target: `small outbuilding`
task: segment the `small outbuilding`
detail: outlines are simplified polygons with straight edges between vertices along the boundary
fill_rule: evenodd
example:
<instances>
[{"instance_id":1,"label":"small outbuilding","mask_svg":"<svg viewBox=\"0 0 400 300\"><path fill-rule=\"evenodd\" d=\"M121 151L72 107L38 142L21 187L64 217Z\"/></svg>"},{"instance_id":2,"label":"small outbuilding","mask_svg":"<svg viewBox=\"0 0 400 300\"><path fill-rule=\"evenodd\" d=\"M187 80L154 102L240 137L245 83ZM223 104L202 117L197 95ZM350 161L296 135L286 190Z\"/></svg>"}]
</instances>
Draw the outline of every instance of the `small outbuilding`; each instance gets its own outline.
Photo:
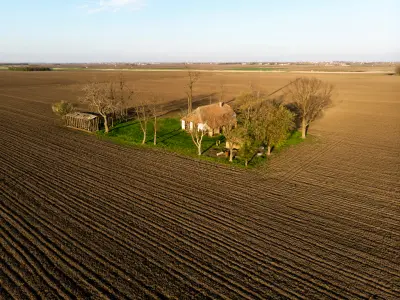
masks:
<instances>
[{"instance_id":1,"label":"small outbuilding","mask_svg":"<svg viewBox=\"0 0 400 300\"><path fill-rule=\"evenodd\" d=\"M203 130L207 131L209 136L212 136L216 134L220 134L225 126L236 126L237 121L236 118L236 114L230 105L226 104L223 101L218 103L212 104L198 107L191 113L181 119L181 126L183 130L191 131L194 129L199 130Z\"/></svg>"},{"instance_id":2,"label":"small outbuilding","mask_svg":"<svg viewBox=\"0 0 400 300\"><path fill-rule=\"evenodd\" d=\"M91 132L94 132L99 130L101 125L101 120L98 115L92 113L78 112L74 112L65 115L64 118L65 125L68 127L79 129Z\"/></svg>"}]
</instances>

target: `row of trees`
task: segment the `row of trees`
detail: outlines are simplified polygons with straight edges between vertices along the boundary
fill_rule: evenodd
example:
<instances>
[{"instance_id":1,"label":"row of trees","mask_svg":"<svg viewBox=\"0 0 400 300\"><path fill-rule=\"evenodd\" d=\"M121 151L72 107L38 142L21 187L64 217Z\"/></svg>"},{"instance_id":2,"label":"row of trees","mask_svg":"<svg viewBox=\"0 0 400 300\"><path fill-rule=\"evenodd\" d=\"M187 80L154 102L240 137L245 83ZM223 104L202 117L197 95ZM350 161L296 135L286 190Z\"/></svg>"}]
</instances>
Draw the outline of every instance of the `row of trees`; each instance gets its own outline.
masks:
<instances>
[{"instance_id":1,"label":"row of trees","mask_svg":"<svg viewBox=\"0 0 400 300\"><path fill-rule=\"evenodd\" d=\"M236 108L238 119L237 125L229 124L225 127L223 133L227 142L227 146L230 154L229 161L233 162L233 151L236 145L240 145L239 155L245 160L246 167L248 162L256 152L259 147L267 147L267 155L271 155L271 149L282 144L287 138L289 133L295 126L295 114L286 108L284 104L273 100L269 100L259 97L259 93L250 92L240 95L236 100Z\"/></svg>"},{"instance_id":2,"label":"row of trees","mask_svg":"<svg viewBox=\"0 0 400 300\"><path fill-rule=\"evenodd\" d=\"M118 80L112 80L105 82L93 81L85 85L82 90L83 92L83 96L79 98L82 103L86 104L103 118L105 131L107 134L110 130L110 128L114 126L114 121L126 120L128 115L128 104L134 96L134 91L129 88L126 84L123 76L121 74ZM111 121L111 124L108 122Z\"/></svg>"},{"instance_id":3,"label":"row of trees","mask_svg":"<svg viewBox=\"0 0 400 300\"><path fill-rule=\"evenodd\" d=\"M121 74L117 79L112 79L104 82L96 81L92 81L86 84L82 89L83 94L79 99L81 103L85 104L93 111L101 116L103 120L104 128L105 133L109 133L112 127L119 122L128 120L129 109L135 115L143 134L142 144L146 143L148 125L150 120L153 120L154 134L154 144L157 144L157 119L161 113L162 105L162 98L157 95L153 94L149 97L145 97L129 87L126 83L124 78ZM75 105L69 102L62 101L52 105L52 111L62 117L69 113L75 111ZM131 100L135 97L135 101Z\"/></svg>"},{"instance_id":4,"label":"row of trees","mask_svg":"<svg viewBox=\"0 0 400 300\"><path fill-rule=\"evenodd\" d=\"M157 95L153 94L149 97L145 97L127 86L124 78L121 74L118 80L112 80L104 83L98 82L91 82L84 86L83 91L84 95L80 98L82 102L86 104L97 113L101 115L104 121L105 133L108 133L114 125L114 121L126 121L128 117L128 107L131 106L130 108L135 115L138 122L143 133L142 145L146 142L149 121L153 119L154 137L154 146L157 142L157 119L161 111L162 98ZM135 99L134 103L132 103L133 96ZM111 124L109 124L109 120L111 120Z\"/></svg>"},{"instance_id":5,"label":"row of trees","mask_svg":"<svg viewBox=\"0 0 400 300\"><path fill-rule=\"evenodd\" d=\"M227 142L227 146L230 154L229 161L233 161L233 151L236 146L240 146L239 155L244 158L246 165L260 147L266 147L266 155L270 155L272 147L277 147L283 144L289 136L290 132L300 127L301 131L301 137L305 140L308 128L312 122L322 115L323 111L332 104L333 86L318 79L304 77L295 80L286 85L283 89L283 96L280 100L272 99L252 90L237 97L234 102L238 119L238 123L227 124L223 129L223 134ZM195 129L192 133L192 139L198 151L201 156L201 144L205 133Z\"/></svg>"},{"instance_id":6,"label":"row of trees","mask_svg":"<svg viewBox=\"0 0 400 300\"><path fill-rule=\"evenodd\" d=\"M223 131L230 154L229 161L233 160L233 149L236 145L240 145L240 156L244 158L246 165L258 148L265 147L267 156L271 154L271 149L284 143L290 132L300 126L302 138L306 137L307 130L311 123L322 114L325 108L331 106L333 86L315 78L298 78L285 86L283 90L285 96L279 100L272 100L258 92L252 90L237 97L234 102L234 107L239 122L225 125ZM160 114L162 99L156 95L145 97L127 86L124 78L121 74L119 78L103 82L93 81L83 86L83 96L79 99L103 118L105 133L108 133L113 126L115 121L126 121L128 117L128 105L134 105L131 109L140 125L143 135L142 145L146 142L149 121L153 120L154 134L154 144L157 144L157 119ZM185 90L187 97L188 114L192 111L193 93L194 87L200 77L199 73L188 69L188 79ZM198 151L199 156L202 152L201 147L205 131L196 129L191 132L192 140ZM74 111L74 105L63 101L53 106L53 111L61 115ZM220 101L222 101L224 90L221 84Z\"/></svg>"}]
</instances>

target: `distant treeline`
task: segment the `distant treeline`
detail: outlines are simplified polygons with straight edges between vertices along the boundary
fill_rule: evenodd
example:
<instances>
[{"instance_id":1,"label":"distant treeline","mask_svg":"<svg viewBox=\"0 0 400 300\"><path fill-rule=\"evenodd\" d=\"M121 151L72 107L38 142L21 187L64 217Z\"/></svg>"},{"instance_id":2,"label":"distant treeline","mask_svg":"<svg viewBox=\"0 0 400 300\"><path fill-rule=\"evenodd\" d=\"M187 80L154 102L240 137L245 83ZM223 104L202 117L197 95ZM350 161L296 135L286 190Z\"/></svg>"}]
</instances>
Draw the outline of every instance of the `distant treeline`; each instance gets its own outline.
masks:
<instances>
[{"instance_id":1,"label":"distant treeline","mask_svg":"<svg viewBox=\"0 0 400 300\"><path fill-rule=\"evenodd\" d=\"M14 66L12 67L8 67L8 70L13 71L52 71L52 69L48 67L44 67L26 66Z\"/></svg>"}]
</instances>

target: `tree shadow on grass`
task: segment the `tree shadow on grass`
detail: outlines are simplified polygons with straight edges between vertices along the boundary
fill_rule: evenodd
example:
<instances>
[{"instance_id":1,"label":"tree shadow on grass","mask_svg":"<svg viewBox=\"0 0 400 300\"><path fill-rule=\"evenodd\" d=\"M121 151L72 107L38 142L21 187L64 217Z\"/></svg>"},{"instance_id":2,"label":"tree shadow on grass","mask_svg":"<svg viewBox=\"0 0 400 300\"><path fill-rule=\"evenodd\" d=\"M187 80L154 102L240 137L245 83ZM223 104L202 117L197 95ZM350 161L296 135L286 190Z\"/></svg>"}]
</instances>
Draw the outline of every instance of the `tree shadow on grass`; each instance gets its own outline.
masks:
<instances>
[{"instance_id":1,"label":"tree shadow on grass","mask_svg":"<svg viewBox=\"0 0 400 300\"><path fill-rule=\"evenodd\" d=\"M162 135L161 136L157 135L157 141L161 143L165 143L167 141L180 134L181 133L181 129L179 128L176 129ZM153 143L154 141L154 136L153 138Z\"/></svg>"},{"instance_id":2,"label":"tree shadow on grass","mask_svg":"<svg viewBox=\"0 0 400 300\"><path fill-rule=\"evenodd\" d=\"M205 153L213 147L218 145L215 144L217 143L215 142L220 141L220 143L222 143L226 140L225 139L223 135L221 135L217 137L219 138L212 141L210 141L210 145L200 153L203 154Z\"/></svg>"},{"instance_id":3,"label":"tree shadow on grass","mask_svg":"<svg viewBox=\"0 0 400 300\"><path fill-rule=\"evenodd\" d=\"M138 124L140 122L137 120L130 122L132 120L130 120L126 122L122 122L118 124L111 128L110 127L110 132L114 130L123 128L134 125L134 124Z\"/></svg>"}]
</instances>

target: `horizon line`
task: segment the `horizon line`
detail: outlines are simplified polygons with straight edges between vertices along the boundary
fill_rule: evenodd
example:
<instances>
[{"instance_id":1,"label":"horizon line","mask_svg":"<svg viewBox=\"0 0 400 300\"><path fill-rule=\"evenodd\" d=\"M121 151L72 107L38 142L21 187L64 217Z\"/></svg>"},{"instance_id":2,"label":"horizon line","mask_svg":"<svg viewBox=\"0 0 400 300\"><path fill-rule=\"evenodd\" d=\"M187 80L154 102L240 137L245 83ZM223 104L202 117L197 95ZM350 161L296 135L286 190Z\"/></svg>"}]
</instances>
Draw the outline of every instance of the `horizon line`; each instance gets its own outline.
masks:
<instances>
[{"instance_id":1,"label":"horizon line","mask_svg":"<svg viewBox=\"0 0 400 300\"><path fill-rule=\"evenodd\" d=\"M153 61L103 61L72 62L56 62L58 61L50 62L39 62L41 61L33 62L20 61L2 62L0 60L0 65L23 64L29 65L30 64L94 64L258 64L277 63L281 64L286 63L400 63L400 61L379 60L314 60L316 61L308 60L289 60L285 61L165 61L161 62Z\"/></svg>"}]
</instances>

